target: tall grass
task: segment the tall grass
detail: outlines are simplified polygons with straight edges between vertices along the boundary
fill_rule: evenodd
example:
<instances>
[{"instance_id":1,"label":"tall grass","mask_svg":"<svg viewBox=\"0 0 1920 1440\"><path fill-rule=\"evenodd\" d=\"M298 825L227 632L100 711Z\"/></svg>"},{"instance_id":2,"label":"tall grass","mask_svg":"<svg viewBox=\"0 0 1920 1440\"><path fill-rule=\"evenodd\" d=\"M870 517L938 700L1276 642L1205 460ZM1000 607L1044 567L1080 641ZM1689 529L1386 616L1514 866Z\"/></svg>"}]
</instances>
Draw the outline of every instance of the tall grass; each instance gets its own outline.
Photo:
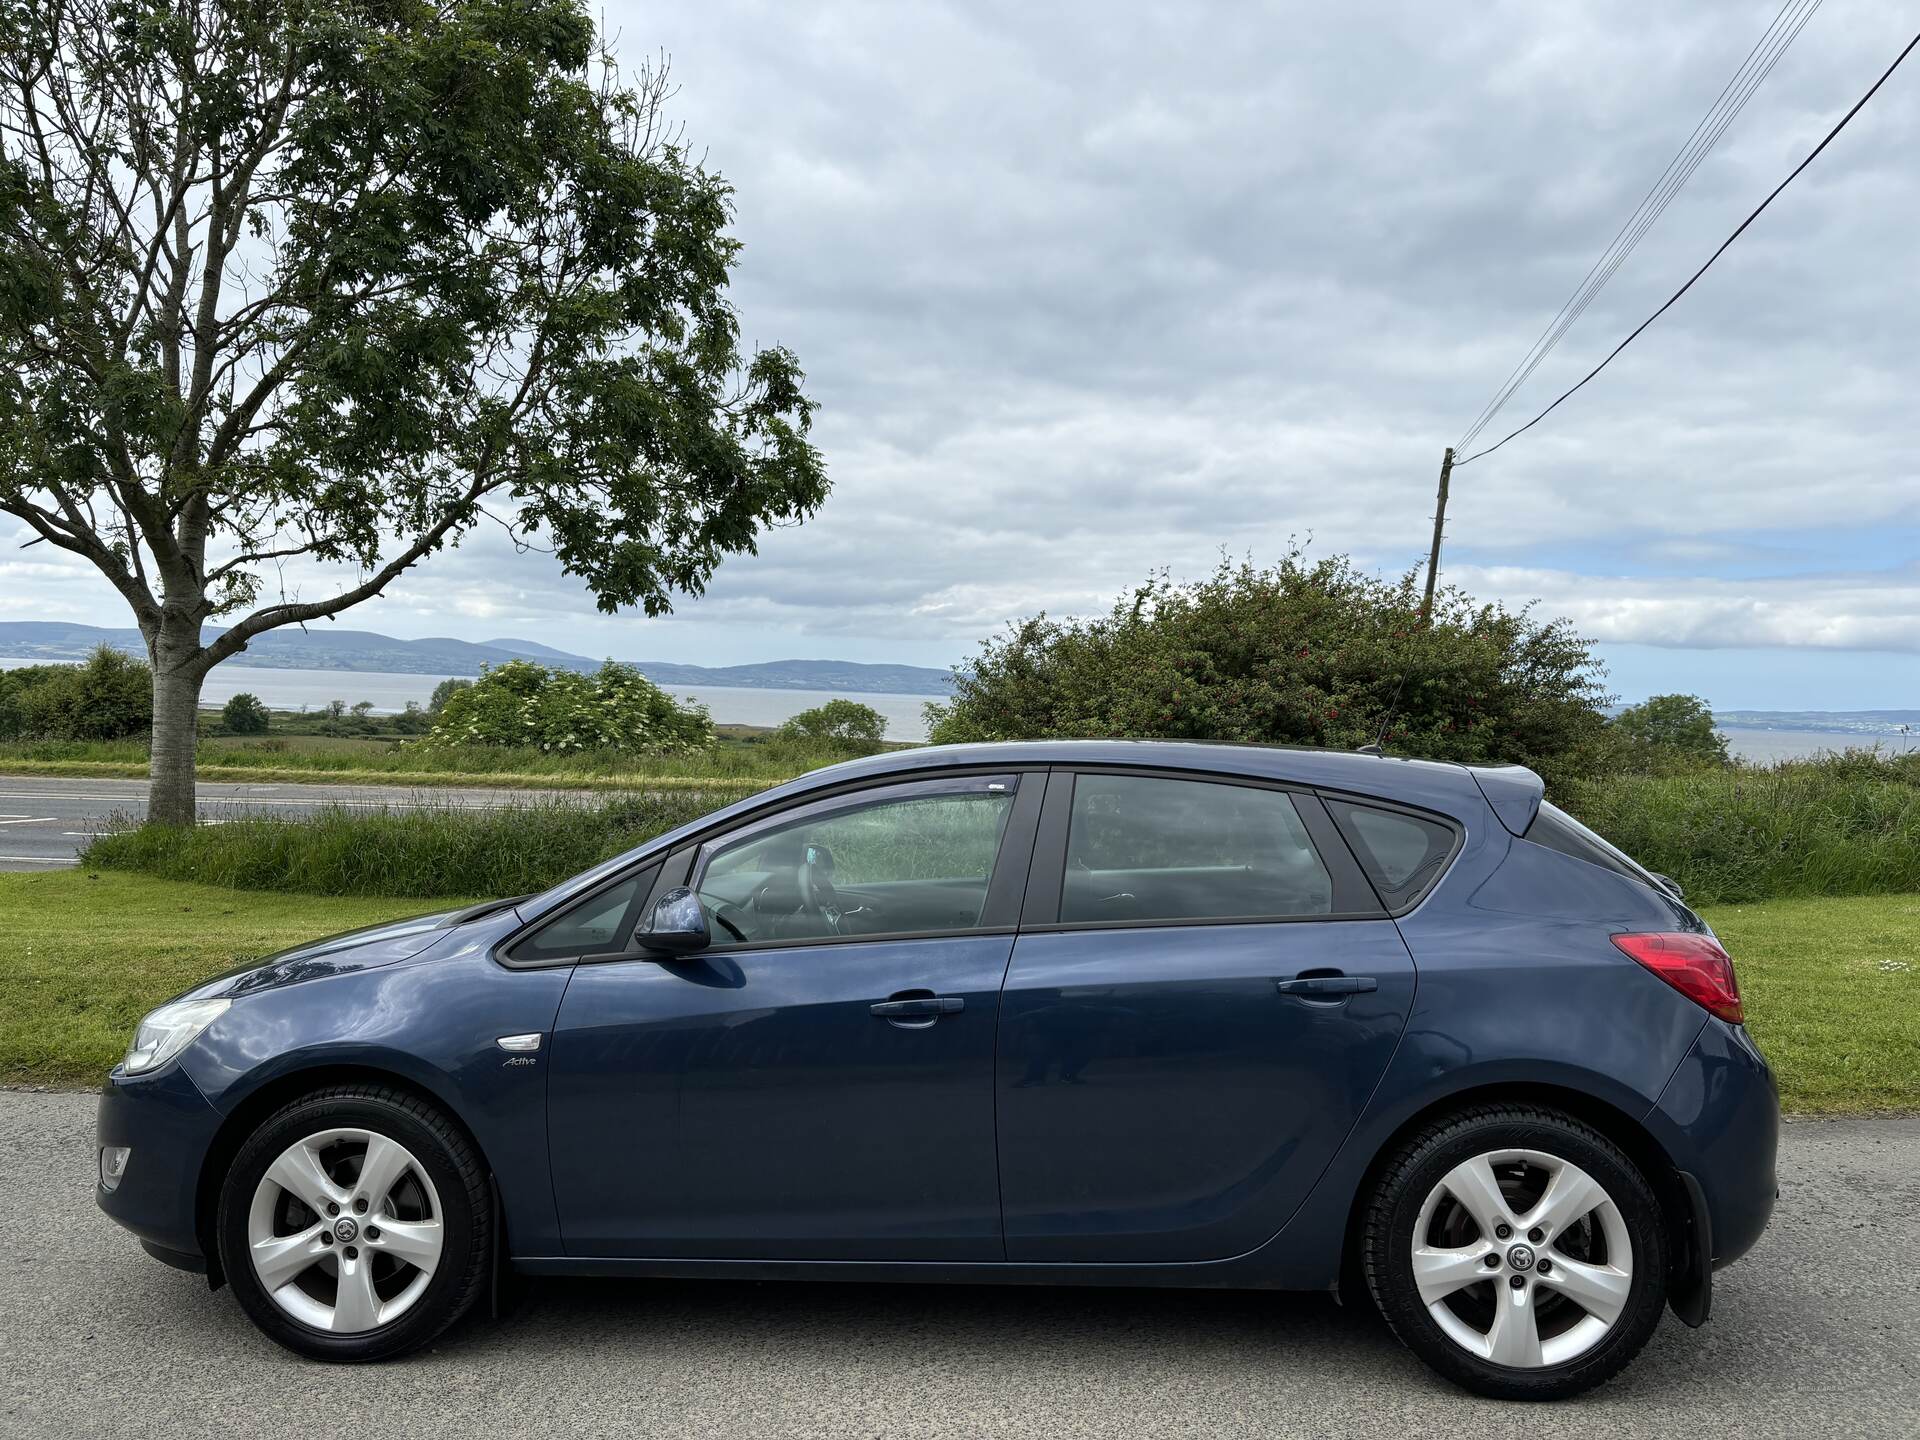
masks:
<instances>
[{"instance_id":1,"label":"tall grass","mask_svg":"<svg viewBox=\"0 0 1920 1440\"><path fill-rule=\"evenodd\" d=\"M242 888L369 896L474 896L534 891L763 787L751 779L724 778L608 800L551 800L496 809L354 810L327 808L307 818L247 818L187 831L150 827L104 835L85 852L88 864ZM1553 798L1648 867L1671 876L1700 904L1747 902L1778 897L1920 892L1920 754L1898 757L1853 752L1764 768L1737 766L1658 776L1614 775L1574 783ZM851 833L834 844L854 864L858 839Z\"/></svg>"},{"instance_id":2,"label":"tall grass","mask_svg":"<svg viewBox=\"0 0 1920 1440\"><path fill-rule=\"evenodd\" d=\"M729 785L635 796L593 803L550 800L483 810L445 808L353 810L328 806L307 817L249 817L187 829L148 825L99 836L83 852L86 865L235 888L355 896L504 896L541 890L611 856L755 792L760 786Z\"/></svg>"},{"instance_id":3,"label":"tall grass","mask_svg":"<svg viewBox=\"0 0 1920 1440\"><path fill-rule=\"evenodd\" d=\"M1649 868L1679 880L1691 902L1743 902L1790 896L1843 896L1920 891L1920 753L1892 756L1870 751L1852 751L1766 767L1734 766L1663 776L1612 776L1581 782L1555 797L1564 807Z\"/></svg>"},{"instance_id":4,"label":"tall grass","mask_svg":"<svg viewBox=\"0 0 1920 1440\"><path fill-rule=\"evenodd\" d=\"M783 739L723 740L707 750L673 754L632 753L603 748L556 755L533 747L432 745L367 738L299 736L250 738L202 737L196 758L203 772L239 771L414 784L433 779L455 784L463 777L520 784L611 783L669 778L732 781L784 779L848 757L849 751L828 746L811 747ZM0 762L69 767L75 771L91 766L146 769L150 756L145 740L117 741L35 741L0 743Z\"/></svg>"}]
</instances>

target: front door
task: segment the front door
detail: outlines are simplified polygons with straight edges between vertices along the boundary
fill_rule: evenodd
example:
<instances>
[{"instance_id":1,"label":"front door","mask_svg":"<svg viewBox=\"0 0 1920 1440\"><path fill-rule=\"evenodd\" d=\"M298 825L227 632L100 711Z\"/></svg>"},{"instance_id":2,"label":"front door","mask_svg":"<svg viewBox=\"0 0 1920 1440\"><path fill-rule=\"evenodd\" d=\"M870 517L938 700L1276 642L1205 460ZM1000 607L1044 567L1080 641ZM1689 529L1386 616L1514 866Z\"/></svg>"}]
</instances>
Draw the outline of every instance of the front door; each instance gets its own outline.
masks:
<instances>
[{"instance_id":1,"label":"front door","mask_svg":"<svg viewBox=\"0 0 1920 1440\"><path fill-rule=\"evenodd\" d=\"M1360 1113L1393 1052L1413 999L1412 958L1312 794L1175 777L1091 772L1052 780L1041 836L1065 837L1064 852L1036 851L1025 927L1014 951L1003 1002L998 1067L1000 1150L1008 1260L1035 1262L1183 1262L1232 1257L1275 1235L1314 1184Z\"/></svg>"},{"instance_id":2,"label":"front door","mask_svg":"<svg viewBox=\"0 0 1920 1440\"><path fill-rule=\"evenodd\" d=\"M702 847L689 878L708 913L715 945L697 956L580 965L555 1024L550 1099L554 1185L569 1254L593 1256L964 1261L1003 1258L995 1152L993 1069L998 1010L1026 868L1040 777L1023 797L1017 774L932 780L853 793L757 822Z\"/></svg>"}]
</instances>

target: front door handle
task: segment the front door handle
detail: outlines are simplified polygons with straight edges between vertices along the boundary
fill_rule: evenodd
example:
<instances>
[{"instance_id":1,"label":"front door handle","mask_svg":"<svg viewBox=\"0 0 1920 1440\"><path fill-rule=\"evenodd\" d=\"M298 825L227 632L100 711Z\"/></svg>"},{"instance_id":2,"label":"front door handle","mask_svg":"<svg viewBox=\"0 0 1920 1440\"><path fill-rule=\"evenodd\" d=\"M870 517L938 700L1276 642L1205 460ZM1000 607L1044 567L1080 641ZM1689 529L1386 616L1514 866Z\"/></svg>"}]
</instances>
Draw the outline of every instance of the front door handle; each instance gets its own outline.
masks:
<instances>
[{"instance_id":1,"label":"front door handle","mask_svg":"<svg viewBox=\"0 0 1920 1440\"><path fill-rule=\"evenodd\" d=\"M1332 975L1314 975L1276 981L1278 992L1311 1000L1343 999L1354 994L1377 991L1378 986L1375 977Z\"/></svg>"},{"instance_id":2,"label":"front door handle","mask_svg":"<svg viewBox=\"0 0 1920 1440\"><path fill-rule=\"evenodd\" d=\"M931 1024L941 1015L960 1013L964 1008L964 998L955 996L936 996L922 995L877 1002L870 1006L870 1014L893 1023L908 1022L920 1026Z\"/></svg>"}]
</instances>

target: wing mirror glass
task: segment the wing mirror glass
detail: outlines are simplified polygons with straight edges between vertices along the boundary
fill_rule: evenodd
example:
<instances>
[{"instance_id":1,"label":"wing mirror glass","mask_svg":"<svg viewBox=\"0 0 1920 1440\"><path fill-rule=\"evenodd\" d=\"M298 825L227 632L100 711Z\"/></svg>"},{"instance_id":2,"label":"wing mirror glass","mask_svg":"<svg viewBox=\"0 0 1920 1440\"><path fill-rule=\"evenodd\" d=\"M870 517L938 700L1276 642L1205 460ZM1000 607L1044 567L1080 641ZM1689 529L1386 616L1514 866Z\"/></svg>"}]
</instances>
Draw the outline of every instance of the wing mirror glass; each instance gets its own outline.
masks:
<instances>
[{"instance_id":1,"label":"wing mirror glass","mask_svg":"<svg viewBox=\"0 0 1920 1440\"><path fill-rule=\"evenodd\" d=\"M664 894L654 906L640 938L641 947L648 950L679 954L693 953L708 948L712 941L705 910L694 891L685 887L677 887Z\"/></svg>"}]
</instances>

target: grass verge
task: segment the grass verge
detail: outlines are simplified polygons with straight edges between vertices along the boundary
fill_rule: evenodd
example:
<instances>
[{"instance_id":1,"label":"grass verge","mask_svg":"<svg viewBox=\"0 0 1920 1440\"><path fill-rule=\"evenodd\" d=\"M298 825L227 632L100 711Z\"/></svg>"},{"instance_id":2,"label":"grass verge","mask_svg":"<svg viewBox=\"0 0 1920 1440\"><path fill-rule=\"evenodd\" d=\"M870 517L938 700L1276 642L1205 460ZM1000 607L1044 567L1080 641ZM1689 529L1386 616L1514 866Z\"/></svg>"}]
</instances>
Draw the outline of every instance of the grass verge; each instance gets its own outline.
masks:
<instances>
[{"instance_id":1,"label":"grass verge","mask_svg":"<svg viewBox=\"0 0 1920 1440\"><path fill-rule=\"evenodd\" d=\"M10 942L0 954L0 1082L94 1085L119 1056L138 1018L156 1003L235 964L329 932L458 903L467 895L433 902L250 892L121 873L0 874L0 930ZM1777 1070L1786 1109L1815 1115L1920 1111L1920 895L1796 900L1714 908L1706 912L1737 960L1751 1028Z\"/></svg>"},{"instance_id":2,"label":"grass verge","mask_svg":"<svg viewBox=\"0 0 1920 1440\"><path fill-rule=\"evenodd\" d=\"M325 934L458 903L337 898L244 892L133 875L68 870L55 873L0 874L0 932L8 941L0 954L0 1083L97 1084L121 1055L140 1016L168 997L238 964Z\"/></svg>"},{"instance_id":3,"label":"grass verge","mask_svg":"<svg viewBox=\"0 0 1920 1440\"><path fill-rule=\"evenodd\" d=\"M1920 894L1863 897L1794 899L1702 909L1735 960L1750 1027L1777 1074L1786 1110L1814 1115L1920 1111Z\"/></svg>"}]
</instances>

